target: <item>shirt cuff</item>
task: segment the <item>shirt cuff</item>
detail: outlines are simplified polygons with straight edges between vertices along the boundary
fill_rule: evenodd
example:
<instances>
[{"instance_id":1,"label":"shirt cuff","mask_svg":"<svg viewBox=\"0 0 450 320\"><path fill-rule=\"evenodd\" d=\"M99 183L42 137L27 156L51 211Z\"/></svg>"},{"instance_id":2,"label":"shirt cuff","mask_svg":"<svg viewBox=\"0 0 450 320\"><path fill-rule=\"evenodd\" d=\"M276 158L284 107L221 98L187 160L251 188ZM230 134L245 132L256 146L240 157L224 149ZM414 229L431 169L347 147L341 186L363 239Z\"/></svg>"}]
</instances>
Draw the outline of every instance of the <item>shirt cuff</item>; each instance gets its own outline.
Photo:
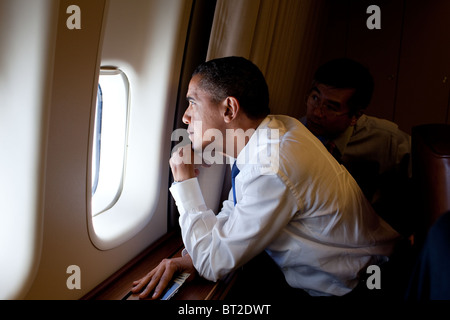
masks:
<instances>
[{"instance_id":1,"label":"shirt cuff","mask_svg":"<svg viewBox=\"0 0 450 320\"><path fill-rule=\"evenodd\" d=\"M206 207L204 199L197 178L193 178L183 181L172 184L171 188L169 189L174 199L181 215L189 211L195 210L196 211L200 211Z\"/></svg>"}]
</instances>

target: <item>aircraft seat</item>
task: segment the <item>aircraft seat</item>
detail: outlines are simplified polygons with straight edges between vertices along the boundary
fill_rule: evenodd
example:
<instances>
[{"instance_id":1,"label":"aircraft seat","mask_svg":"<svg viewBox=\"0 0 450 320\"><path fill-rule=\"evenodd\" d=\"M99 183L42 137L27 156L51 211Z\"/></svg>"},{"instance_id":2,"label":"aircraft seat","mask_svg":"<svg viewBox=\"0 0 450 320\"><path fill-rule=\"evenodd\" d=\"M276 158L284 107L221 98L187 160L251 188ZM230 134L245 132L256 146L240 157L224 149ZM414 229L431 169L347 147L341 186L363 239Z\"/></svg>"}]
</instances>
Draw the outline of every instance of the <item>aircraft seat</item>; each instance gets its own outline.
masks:
<instances>
[{"instance_id":1,"label":"aircraft seat","mask_svg":"<svg viewBox=\"0 0 450 320\"><path fill-rule=\"evenodd\" d=\"M414 182L415 196L418 211L417 232L419 237L424 237L428 231L438 218L446 212L450 210L450 125L442 124L428 124L412 127L412 173Z\"/></svg>"},{"instance_id":2,"label":"aircraft seat","mask_svg":"<svg viewBox=\"0 0 450 320\"><path fill-rule=\"evenodd\" d=\"M429 124L413 127L412 134L412 142L413 178L415 182L416 198L418 202L418 218L415 245L418 250L418 255L405 296L406 300L450 300L450 276L448 272L450 265L450 158L450 125L440 124Z\"/></svg>"}]
</instances>

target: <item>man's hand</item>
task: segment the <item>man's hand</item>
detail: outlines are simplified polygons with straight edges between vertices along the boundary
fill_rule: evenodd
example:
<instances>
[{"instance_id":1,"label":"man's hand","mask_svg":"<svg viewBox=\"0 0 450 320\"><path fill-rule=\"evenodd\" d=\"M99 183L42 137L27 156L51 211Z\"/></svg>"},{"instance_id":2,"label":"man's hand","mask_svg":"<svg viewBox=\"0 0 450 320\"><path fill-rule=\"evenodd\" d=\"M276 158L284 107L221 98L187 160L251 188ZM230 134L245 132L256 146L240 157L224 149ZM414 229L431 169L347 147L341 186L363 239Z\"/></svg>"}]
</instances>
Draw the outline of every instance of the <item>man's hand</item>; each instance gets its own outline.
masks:
<instances>
[{"instance_id":1,"label":"man's hand","mask_svg":"<svg viewBox=\"0 0 450 320\"><path fill-rule=\"evenodd\" d=\"M194 153L190 144L185 146L178 148L172 155L169 162L172 172L175 181L179 182L187 180L196 177L197 173L194 164Z\"/></svg>"},{"instance_id":2,"label":"man's hand","mask_svg":"<svg viewBox=\"0 0 450 320\"><path fill-rule=\"evenodd\" d=\"M201 153L196 153L192 148L191 144L189 144L184 146L177 149L172 155L169 161L172 172L174 179L174 181L179 182L187 180L199 176L199 171L198 167L210 167L210 165L204 162L201 156Z\"/></svg>"},{"instance_id":3,"label":"man's hand","mask_svg":"<svg viewBox=\"0 0 450 320\"><path fill-rule=\"evenodd\" d=\"M173 277L177 273L183 273L185 272L193 274L196 272L189 254L185 255L186 256L170 259L165 259L155 268L142 278L133 282L133 288L130 290L134 293L140 293L139 298L147 298L153 290L153 293L150 299L155 299L159 298Z\"/></svg>"}]
</instances>

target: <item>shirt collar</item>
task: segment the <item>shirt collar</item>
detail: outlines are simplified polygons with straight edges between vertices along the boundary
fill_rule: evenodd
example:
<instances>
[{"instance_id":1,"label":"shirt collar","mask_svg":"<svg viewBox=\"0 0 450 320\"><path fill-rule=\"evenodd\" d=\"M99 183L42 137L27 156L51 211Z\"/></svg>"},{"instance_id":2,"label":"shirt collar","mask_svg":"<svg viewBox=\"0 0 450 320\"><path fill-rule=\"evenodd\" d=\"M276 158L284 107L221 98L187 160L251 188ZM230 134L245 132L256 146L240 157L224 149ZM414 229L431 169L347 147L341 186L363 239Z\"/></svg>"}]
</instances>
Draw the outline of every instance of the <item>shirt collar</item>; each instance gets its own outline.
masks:
<instances>
[{"instance_id":1,"label":"shirt collar","mask_svg":"<svg viewBox=\"0 0 450 320\"><path fill-rule=\"evenodd\" d=\"M280 140L274 141L271 140L270 131L270 127L271 117L267 116L258 126L248 142L239 154L237 158L229 157L231 166L233 166L234 162L237 161L237 167L241 170L244 165L249 164L257 164L256 155L255 151L260 151L261 146L268 145L271 143L278 143Z\"/></svg>"},{"instance_id":2,"label":"shirt collar","mask_svg":"<svg viewBox=\"0 0 450 320\"><path fill-rule=\"evenodd\" d=\"M332 140L336 146L342 156L344 154L346 147L355 130L354 126L348 126L347 129L336 138ZM317 136L318 139L325 145L331 140L323 136ZM299 120L306 126L307 121L306 120L306 115Z\"/></svg>"},{"instance_id":3,"label":"shirt collar","mask_svg":"<svg viewBox=\"0 0 450 320\"><path fill-rule=\"evenodd\" d=\"M343 155L345 151L347 145L350 140L350 139L353 134L354 130L354 126L349 126L344 132L335 139L333 140L335 144L341 155Z\"/></svg>"}]
</instances>

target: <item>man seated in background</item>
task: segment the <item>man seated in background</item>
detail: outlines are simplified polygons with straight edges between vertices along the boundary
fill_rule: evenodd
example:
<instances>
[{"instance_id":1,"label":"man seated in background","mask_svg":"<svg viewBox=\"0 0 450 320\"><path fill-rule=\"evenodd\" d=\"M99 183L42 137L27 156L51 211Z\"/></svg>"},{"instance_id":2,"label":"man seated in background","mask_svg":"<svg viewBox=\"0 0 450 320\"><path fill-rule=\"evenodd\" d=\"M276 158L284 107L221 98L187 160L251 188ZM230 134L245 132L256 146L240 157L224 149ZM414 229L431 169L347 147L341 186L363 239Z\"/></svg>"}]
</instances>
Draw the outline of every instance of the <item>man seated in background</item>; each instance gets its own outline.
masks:
<instances>
[{"instance_id":1,"label":"man seated in background","mask_svg":"<svg viewBox=\"0 0 450 320\"><path fill-rule=\"evenodd\" d=\"M289 297L294 298L296 294L318 296L342 296L351 292L359 284L359 277L370 264L382 264L392 252L398 234L384 220L377 216L353 178L327 151L320 141L296 119L285 116L269 115L269 95L267 85L261 71L251 62L244 58L230 57L205 62L197 68L191 79L187 95L189 105L183 117L193 148L182 147L175 151L169 161L175 182L170 189L180 213L179 222L186 253L181 257L166 259L141 279L134 282L132 292L139 293L141 298L147 297L158 298L174 275L181 272L197 273L208 280L217 281L265 251L276 264L289 290ZM204 157L209 149L224 153L233 165L234 186L218 215L205 205L192 160L194 151ZM270 293L281 298L287 291L281 290ZM267 274L260 282L264 285L274 274ZM266 265L258 265L259 270L266 270ZM254 288L246 288L254 295Z\"/></svg>"},{"instance_id":2,"label":"man seated in background","mask_svg":"<svg viewBox=\"0 0 450 320\"><path fill-rule=\"evenodd\" d=\"M411 197L411 139L409 135L399 129L397 125L390 121L363 114L371 101L374 85L373 79L368 69L359 63L350 59L342 58L333 60L319 67L314 76L313 83L306 100L306 115L300 120L327 148L332 155L351 173L378 214L399 232L405 236L409 236L412 232L414 222Z\"/></svg>"}]
</instances>

